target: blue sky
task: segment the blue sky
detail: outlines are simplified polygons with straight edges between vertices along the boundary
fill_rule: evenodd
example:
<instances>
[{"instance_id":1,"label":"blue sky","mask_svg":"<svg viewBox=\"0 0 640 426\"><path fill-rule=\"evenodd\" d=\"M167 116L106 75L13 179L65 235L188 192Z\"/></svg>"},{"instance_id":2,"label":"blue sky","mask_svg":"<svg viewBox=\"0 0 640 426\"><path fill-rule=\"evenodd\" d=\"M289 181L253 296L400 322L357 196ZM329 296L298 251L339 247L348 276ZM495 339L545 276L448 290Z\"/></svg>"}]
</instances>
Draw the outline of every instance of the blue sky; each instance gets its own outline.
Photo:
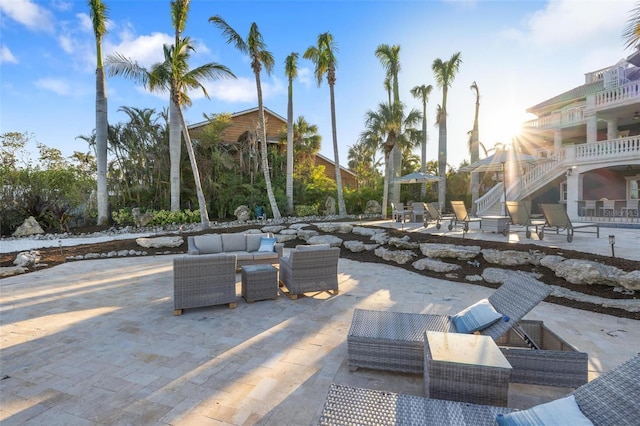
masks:
<instances>
[{"instance_id":1,"label":"blue sky","mask_svg":"<svg viewBox=\"0 0 640 426\"><path fill-rule=\"evenodd\" d=\"M584 74L609 66L632 53L625 49L621 34L635 1L620 0L484 1L381 1L214 1L192 0L185 34L195 39L197 48L191 66L213 61L228 66L239 79L206 83L210 98L192 92L193 106L184 114L189 124L203 121L203 113L237 112L257 106L255 82L247 57L225 43L219 30L207 21L210 16L220 15L244 37L255 21L276 61L272 76L261 76L265 106L286 118L287 88L283 62L292 51L300 52L299 76L294 85L294 114L318 126L323 139L321 153L333 159L328 85L325 80L319 88L313 76L313 64L301 57L306 48L316 43L318 34L329 31L339 46L336 89L337 129L341 165L347 165L347 148L355 143L364 128L364 114L386 100L383 69L373 53L379 44L401 45L400 92L403 103L421 110L421 103L408 93L416 85L431 84L435 87L429 100L427 113L429 137L427 160L437 160L437 128L433 126L436 107L443 99L430 67L436 57L446 61L456 52L461 52L462 64L448 95L448 163L456 167L467 157L467 133L473 126L475 95L469 86L476 80L481 94L480 119L480 139L488 149L498 142L508 143L521 122L530 118L524 110L584 82ZM50 1L2 0L0 10L0 132L31 132L36 140L69 156L75 151L88 152L90 147L76 136L91 134L95 124L95 44L86 1L54 0ZM162 60L162 44L173 40L168 0L104 0L109 9L109 31L103 43L104 55L118 51L146 66ZM125 115L117 111L121 106L161 109L168 105L168 95L152 94L119 76L107 79L110 124L125 121Z\"/></svg>"}]
</instances>

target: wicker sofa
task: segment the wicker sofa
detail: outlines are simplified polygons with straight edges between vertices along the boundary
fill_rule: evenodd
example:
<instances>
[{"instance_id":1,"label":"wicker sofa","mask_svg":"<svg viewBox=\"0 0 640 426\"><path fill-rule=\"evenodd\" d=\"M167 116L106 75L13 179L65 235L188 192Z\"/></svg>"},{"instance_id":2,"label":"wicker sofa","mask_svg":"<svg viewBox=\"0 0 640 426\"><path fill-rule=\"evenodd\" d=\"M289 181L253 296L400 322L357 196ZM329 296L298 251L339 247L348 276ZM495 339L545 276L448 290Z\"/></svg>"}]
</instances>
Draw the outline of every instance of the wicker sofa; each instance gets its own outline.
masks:
<instances>
[{"instance_id":1,"label":"wicker sofa","mask_svg":"<svg viewBox=\"0 0 640 426\"><path fill-rule=\"evenodd\" d=\"M289 290L289 297L294 300L300 295L307 292L332 291L334 295L339 293L337 271L340 249L336 247L331 247L327 244L319 244L317 245L299 245L292 249L288 256L280 258L279 264L280 282Z\"/></svg>"},{"instance_id":2,"label":"wicker sofa","mask_svg":"<svg viewBox=\"0 0 640 426\"><path fill-rule=\"evenodd\" d=\"M260 251L261 238L274 238L273 234L269 233L224 233L222 234L208 234L192 236L188 236L188 254L192 255L213 254L219 254L221 253L232 254L236 256L238 268L248 264L277 264L279 259L283 255L284 244L280 243L275 243L272 251Z\"/></svg>"},{"instance_id":3,"label":"wicker sofa","mask_svg":"<svg viewBox=\"0 0 640 426\"><path fill-rule=\"evenodd\" d=\"M173 261L174 287L174 315L182 315L183 309L223 304L228 304L230 308L236 308L236 259L234 255L220 254L209 254L211 255L193 256L187 255L175 257Z\"/></svg>"}]
</instances>

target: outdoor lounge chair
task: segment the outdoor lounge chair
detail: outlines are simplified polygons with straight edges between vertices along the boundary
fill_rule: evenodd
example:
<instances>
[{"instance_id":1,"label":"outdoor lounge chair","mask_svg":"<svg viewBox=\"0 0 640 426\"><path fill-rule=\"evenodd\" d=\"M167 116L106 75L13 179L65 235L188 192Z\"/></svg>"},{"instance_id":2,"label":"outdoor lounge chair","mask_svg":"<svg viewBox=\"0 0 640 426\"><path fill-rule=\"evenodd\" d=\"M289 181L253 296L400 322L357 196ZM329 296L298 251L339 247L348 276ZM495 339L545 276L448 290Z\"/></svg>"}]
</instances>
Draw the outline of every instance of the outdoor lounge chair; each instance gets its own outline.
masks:
<instances>
[{"instance_id":1,"label":"outdoor lounge chair","mask_svg":"<svg viewBox=\"0 0 640 426\"><path fill-rule=\"evenodd\" d=\"M420 374L423 372L424 348L424 331L458 332L449 315L423 314L355 309L350 329L347 338L348 363L350 370L364 368ZM487 299L497 312L503 315L508 321L501 320L480 331L482 335L487 335L496 340L509 331L522 318L551 292L551 288L544 283L522 276L513 276L502 285Z\"/></svg>"},{"instance_id":2,"label":"outdoor lounge chair","mask_svg":"<svg viewBox=\"0 0 640 426\"><path fill-rule=\"evenodd\" d=\"M567 241L572 243L574 232L593 233L599 238L599 223L572 223L567 214L564 206L559 204L540 204L545 219L545 223L540 229L538 233L539 240L543 240L544 236L544 231L548 229L555 230L557 234L566 230L567 232ZM581 230L585 228L595 228L595 231Z\"/></svg>"},{"instance_id":3,"label":"outdoor lounge chair","mask_svg":"<svg viewBox=\"0 0 640 426\"><path fill-rule=\"evenodd\" d=\"M333 383L330 387L318 425L338 426L360 424L392 425L403 424L442 425L496 425L496 420L499 414L505 415L516 411L510 408L433 399L369 389L356 388ZM581 386L571 393L580 412L595 425L637 425L640 418L640 354L622 364ZM576 424L565 417L557 420L558 424ZM572 401L562 398L552 402L558 404ZM523 410L519 415L526 415L530 410ZM531 410L542 410L543 405ZM567 416L567 409L562 413ZM521 424L527 423L521 420Z\"/></svg>"},{"instance_id":4,"label":"outdoor lounge chair","mask_svg":"<svg viewBox=\"0 0 640 426\"><path fill-rule=\"evenodd\" d=\"M329 291L335 295L339 294L338 279L338 265L340 253L340 249L336 247L331 247L327 244L319 244L317 245L299 245L290 251L289 255L279 258L279 278L281 283L288 291L288 296L293 300L303 293Z\"/></svg>"},{"instance_id":5,"label":"outdoor lounge chair","mask_svg":"<svg viewBox=\"0 0 640 426\"><path fill-rule=\"evenodd\" d=\"M229 254L208 254L204 255L187 255L175 257L173 263L174 309L174 315L182 315L183 309L223 304L228 304L230 308L236 308L236 256Z\"/></svg>"},{"instance_id":6,"label":"outdoor lounge chair","mask_svg":"<svg viewBox=\"0 0 640 426\"><path fill-rule=\"evenodd\" d=\"M429 216L430 220L435 221L436 225L436 229L441 229L441 222L448 220L452 220L454 215L445 215L447 216L442 215L439 209L439 206L437 202L433 202L431 203L425 203L426 212ZM428 222L429 221L425 220L425 227L428 226Z\"/></svg>"},{"instance_id":7,"label":"outdoor lounge chair","mask_svg":"<svg viewBox=\"0 0 640 426\"><path fill-rule=\"evenodd\" d=\"M454 216L449 224L447 229L452 230L454 226L456 226L461 223L463 228L463 233L469 232L469 224L472 222L480 222L482 218L472 218L469 214L463 201L450 201L451 206L454 212Z\"/></svg>"},{"instance_id":8,"label":"outdoor lounge chair","mask_svg":"<svg viewBox=\"0 0 640 426\"><path fill-rule=\"evenodd\" d=\"M513 226L519 226L524 227L526 238L531 238L531 234L530 227L534 227L537 235L538 231L538 227L544 225L545 221L542 219L531 219L530 207L528 208L524 201L507 201L506 206L509 217L509 222L507 230L507 235L511 232L515 232L510 228Z\"/></svg>"}]
</instances>

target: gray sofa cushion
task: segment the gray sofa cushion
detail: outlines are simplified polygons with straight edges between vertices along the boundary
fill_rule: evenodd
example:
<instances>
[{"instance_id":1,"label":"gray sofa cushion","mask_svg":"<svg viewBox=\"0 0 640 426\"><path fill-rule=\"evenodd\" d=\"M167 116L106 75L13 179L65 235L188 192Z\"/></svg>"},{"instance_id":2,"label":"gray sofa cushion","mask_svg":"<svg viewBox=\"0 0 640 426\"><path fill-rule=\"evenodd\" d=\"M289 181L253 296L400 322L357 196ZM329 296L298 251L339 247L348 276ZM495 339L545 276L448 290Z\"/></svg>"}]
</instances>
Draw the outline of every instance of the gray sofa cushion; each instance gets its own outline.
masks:
<instances>
[{"instance_id":1,"label":"gray sofa cushion","mask_svg":"<svg viewBox=\"0 0 640 426\"><path fill-rule=\"evenodd\" d=\"M220 253L223 251L222 238L220 234L209 234L205 235L199 235L192 237L195 245L201 254L209 254Z\"/></svg>"},{"instance_id":2,"label":"gray sofa cushion","mask_svg":"<svg viewBox=\"0 0 640 426\"><path fill-rule=\"evenodd\" d=\"M261 238L267 236L267 234L246 234L246 250L250 252L253 252L258 251L260 244Z\"/></svg>"},{"instance_id":3,"label":"gray sofa cushion","mask_svg":"<svg viewBox=\"0 0 640 426\"><path fill-rule=\"evenodd\" d=\"M243 261L252 260L254 259L254 255L255 254L244 251L233 251L229 252L225 252L225 254L228 254L235 255L237 259L237 261Z\"/></svg>"},{"instance_id":4,"label":"gray sofa cushion","mask_svg":"<svg viewBox=\"0 0 640 426\"><path fill-rule=\"evenodd\" d=\"M270 259L278 259L278 253L274 251L270 252L256 252L250 253L253 255L253 259L255 260Z\"/></svg>"},{"instance_id":5,"label":"gray sofa cushion","mask_svg":"<svg viewBox=\"0 0 640 426\"><path fill-rule=\"evenodd\" d=\"M240 233L232 233L228 234L222 234L222 245L224 252L246 251L246 239L244 234Z\"/></svg>"},{"instance_id":6,"label":"gray sofa cushion","mask_svg":"<svg viewBox=\"0 0 640 426\"><path fill-rule=\"evenodd\" d=\"M324 250L330 248L330 244L317 244L313 245L296 245L295 250L303 251L307 251Z\"/></svg>"}]
</instances>

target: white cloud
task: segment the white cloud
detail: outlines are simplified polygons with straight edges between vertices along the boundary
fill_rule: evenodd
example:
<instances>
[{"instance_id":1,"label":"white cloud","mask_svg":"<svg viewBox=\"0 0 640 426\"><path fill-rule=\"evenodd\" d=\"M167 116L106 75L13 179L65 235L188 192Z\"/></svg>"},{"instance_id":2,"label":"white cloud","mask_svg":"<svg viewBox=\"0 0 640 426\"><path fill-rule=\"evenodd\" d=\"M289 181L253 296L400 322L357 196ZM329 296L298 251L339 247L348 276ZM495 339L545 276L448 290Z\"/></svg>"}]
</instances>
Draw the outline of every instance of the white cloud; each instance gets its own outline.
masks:
<instances>
[{"instance_id":1,"label":"white cloud","mask_svg":"<svg viewBox=\"0 0 640 426\"><path fill-rule=\"evenodd\" d=\"M240 77L236 79L226 79L218 80L205 84L205 86L210 98L232 103L239 102L257 104L257 95L255 82L255 78ZM281 94L286 93L286 88L282 81L275 77L270 81L261 81L264 102L271 100ZM193 100L199 99L204 97L201 90L188 93Z\"/></svg>"},{"instance_id":2,"label":"white cloud","mask_svg":"<svg viewBox=\"0 0 640 426\"><path fill-rule=\"evenodd\" d=\"M53 21L53 16L50 11L29 0L12 0L10 1L4 1L0 2L0 11L15 21L22 24L31 30L36 31L40 31L53 32L54 28Z\"/></svg>"},{"instance_id":3,"label":"white cloud","mask_svg":"<svg viewBox=\"0 0 640 426\"><path fill-rule=\"evenodd\" d=\"M135 61L140 65L147 68L155 63L163 61L163 44L173 44L173 37L164 33L153 33L149 35L135 36L127 29L120 32L121 43L116 44L105 42L104 50L106 55L112 54L116 52Z\"/></svg>"},{"instance_id":4,"label":"white cloud","mask_svg":"<svg viewBox=\"0 0 640 426\"><path fill-rule=\"evenodd\" d=\"M72 38L68 35L63 34L58 37L58 39L59 43L64 52L68 54L72 54L74 51L74 44Z\"/></svg>"},{"instance_id":5,"label":"white cloud","mask_svg":"<svg viewBox=\"0 0 640 426\"><path fill-rule=\"evenodd\" d=\"M37 79L34 84L38 87L48 90L57 94L66 96L71 94L71 87L68 82L60 79L49 78Z\"/></svg>"},{"instance_id":6,"label":"white cloud","mask_svg":"<svg viewBox=\"0 0 640 426\"><path fill-rule=\"evenodd\" d=\"M502 33L504 37L518 40L534 47L550 49L555 50L556 46L568 47L586 43L596 38L609 37L614 34L621 40L622 29L629 16L629 12L634 6L635 0L604 1L600 0L578 1L572 0L551 0L544 9L538 10L526 18L519 29L513 28L507 30Z\"/></svg>"},{"instance_id":7,"label":"white cloud","mask_svg":"<svg viewBox=\"0 0 640 426\"><path fill-rule=\"evenodd\" d=\"M93 34L93 24L91 19L89 15L85 13L80 13L76 14L76 16L77 20L78 18L79 26L78 28L83 32L89 33Z\"/></svg>"},{"instance_id":8,"label":"white cloud","mask_svg":"<svg viewBox=\"0 0 640 426\"><path fill-rule=\"evenodd\" d=\"M298 69L298 81L303 84L306 88L310 88L315 82L314 76L310 68L304 67Z\"/></svg>"},{"instance_id":9,"label":"white cloud","mask_svg":"<svg viewBox=\"0 0 640 426\"><path fill-rule=\"evenodd\" d=\"M7 46L3 45L0 48L0 63L12 63L17 64L18 62L17 58L16 58Z\"/></svg>"}]
</instances>

